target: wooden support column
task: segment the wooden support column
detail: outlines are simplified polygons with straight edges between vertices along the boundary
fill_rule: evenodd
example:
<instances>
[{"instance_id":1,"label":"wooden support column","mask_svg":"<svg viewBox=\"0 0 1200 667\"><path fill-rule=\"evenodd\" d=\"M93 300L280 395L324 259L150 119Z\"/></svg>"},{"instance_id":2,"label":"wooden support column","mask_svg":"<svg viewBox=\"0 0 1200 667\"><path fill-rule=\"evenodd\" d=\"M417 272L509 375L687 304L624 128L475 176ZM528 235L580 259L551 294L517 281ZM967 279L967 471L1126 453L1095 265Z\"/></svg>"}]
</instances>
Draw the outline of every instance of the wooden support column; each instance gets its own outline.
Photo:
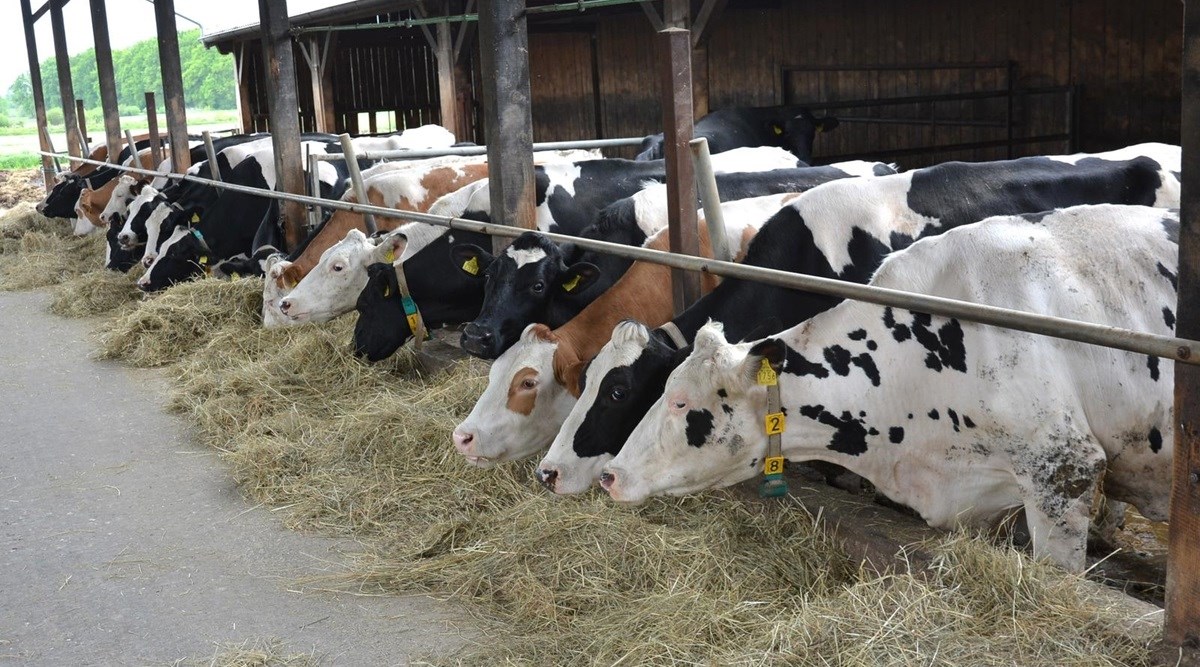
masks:
<instances>
[{"instance_id":1,"label":"wooden support column","mask_svg":"<svg viewBox=\"0 0 1200 667\"><path fill-rule=\"evenodd\" d=\"M535 207L535 179L532 158L532 128L527 26L525 15L525 0L479 0L479 37L484 96L483 103L486 140L488 151L492 222L528 229L536 228ZM493 236L493 250L498 253L509 241Z\"/></svg>"},{"instance_id":2,"label":"wooden support column","mask_svg":"<svg viewBox=\"0 0 1200 667\"><path fill-rule=\"evenodd\" d=\"M151 150L152 158L157 168L164 158L158 125L156 99L153 91L145 91L145 103L147 115L149 142Z\"/></svg>"},{"instance_id":3,"label":"wooden support column","mask_svg":"<svg viewBox=\"0 0 1200 667\"><path fill-rule=\"evenodd\" d=\"M286 0L259 0L260 27L267 81L273 82L273 95L268 96L271 133L277 179L275 190L303 196L306 190L301 152L301 135L294 58ZM281 202L279 207L282 226L289 249L298 247L305 237L306 212L302 204L295 202Z\"/></svg>"},{"instance_id":4,"label":"wooden support column","mask_svg":"<svg viewBox=\"0 0 1200 667\"><path fill-rule=\"evenodd\" d=\"M49 140L44 95L36 42L36 38L30 0L21 0L21 7L30 76L30 82L38 131L39 144L41 151L48 152L52 150ZM48 192L54 187L54 166L51 158L42 156L41 160L45 188Z\"/></svg>"},{"instance_id":5,"label":"wooden support column","mask_svg":"<svg viewBox=\"0 0 1200 667\"><path fill-rule=\"evenodd\" d=\"M75 103L76 115L82 151L86 154L90 153L91 149L91 140L88 133L84 101L76 98Z\"/></svg>"},{"instance_id":6,"label":"wooden support column","mask_svg":"<svg viewBox=\"0 0 1200 667\"><path fill-rule=\"evenodd\" d=\"M91 16L94 39L97 70L101 101L104 116L105 134L110 161L119 162L118 158L122 144L122 135L119 116L118 99L115 81L106 9L106 0L90 0Z\"/></svg>"},{"instance_id":7,"label":"wooden support column","mask_svg":"<svg viewBox=\"0 0 1200 667\"><path fill-rule=\"evenodd\" d=\"M332 94L333 94L332 79L328 65L328 58L331 48L333 32L326 32L322 38L314 36L297 42L309 70L314 107L315 131L333 133L335 124Z\"/></svg>"},{"instance_id":8,"label":"wooden support column","mask_svg":"<svg viewBox=\"0 0 1200 667\"><path fill-rule=\"evenodd\" d=\"M77 129L79 125L74 102L75 100L63 18L61 1L52 1L50 7L55 55L64 120L64 125L67 141L68 153L72 156L78 157L82 155L80 139ZM72 169L82 163L72 162Z\"/></svg>"},{"instance_id":9,"label":"wooden support column","mask_svg":"<svg viewBox=\"0 0 1200 667\"><path fill-rule=\"evenodd\" d=\"M1168 568L1166 582L1166 619L1164 638L1170 645L1200 647L1200 367L1175 363L1174 437L1174 470L1169 521ZM1200 0L1189 0L1185 2L1184 23L1181 136L1182 142L1182 169L1181 224L1179 244L1178 285L1175 335L1192 340L1200 336Z\"/></svg>"},{"instance_id":10,"label":"wooden support column","mask_svg":"<svg viewBox=\"0 0 1200 667\"><path fill-rule=\"evenodd\" d=\"M242 133L252 133L254 129L254 122L252 114L252 102L250 98L250 92L249 77L247 61L248 55L245 41L239 43L233 53L235 57L235 73L237 85L237 109Z\"/></svg>"},{"instance_id":11,"label":"wooden support column","mask_svg":"<svg viewBox=\"0 0 1200 667\"><path fill-rule=\"evenodd\" d=\"M455 83L453 44L449 23L438 23L436 33L436 52L441 125L458 135L457 102L457 89Z\"/></svg>"},{"instance_id":12,"label":"wooden support column","mask_svg":"<svg viewBox=\"0 0 1200 667\"><path fill-rule=\"evenodd\" d=\"M689 144L693 136L693 124L691 58L691 34L689 30L672 27L659 32L659 58L662 70L664 145L668 207L670 252L699 255L694 170ZM675 313L680 313L700 298L700 276L694 272L672 269L672 279ZM667 1L666 24L685 22L686 2Z\"/></svg>"},{"instance_id":13,"label":"wooden support column","mask_svg":"<svg viewBox=\"0 0 1200 667\"><path fill-rule=\"evenodd\" d=\"M173 171L177 173L184 173L191 165L187 134L187 123L174 4L174 0L155 0L154 4L165 107Z\"/></svg>"}]
</instances>

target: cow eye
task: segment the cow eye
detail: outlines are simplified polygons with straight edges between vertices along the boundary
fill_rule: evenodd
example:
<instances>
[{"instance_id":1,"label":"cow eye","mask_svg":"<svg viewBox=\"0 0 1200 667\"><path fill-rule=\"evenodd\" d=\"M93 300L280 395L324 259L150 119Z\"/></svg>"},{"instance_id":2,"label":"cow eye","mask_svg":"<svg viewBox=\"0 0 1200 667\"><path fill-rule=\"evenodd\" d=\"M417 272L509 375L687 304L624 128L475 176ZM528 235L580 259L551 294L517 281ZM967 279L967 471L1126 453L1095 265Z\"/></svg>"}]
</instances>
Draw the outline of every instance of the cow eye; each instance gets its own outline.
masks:
<instances>
[{"instance_id":1,"label":"cow eye","mask_svg":"<svg viewBox=\"0 0 1200 667\"><path fill-rule=\"evenodd\" d=\"M343 266L339 264L336 264L332 266L332 270L335 272L340 272L344 270L344 266Z\"/></svg>"},{"instance_id":2,"label":"cow eye","mask_svg":"<svg viewBox=\"0 0 1200 667\"><path fill-rule=\"evenodd\" d=\"M682 410L687 407L687 403L683 401L677 401L673 403L673 407L678 410Z\"/></svg>"},{"instance_id":3,"label":"cow eye","mask_svg":"<svg viewBox=\"0 0 1200 667\"><path fill-rule=\"evenodd\" d=\"M612 388L610 392L610 396L611 400L616 401L623 401L627 396L627 391L624 387L618 386Z\"/></svg>"},{"instance_id":4,"label":"cow eye","mask_svg":"<svg viewBox=\"0 0 1200 667\"><path fill-rule=\"evenodd\" d=\"M523 389L530 390L536 388L537 384L536 379L528 378L522 381L521 386Z\"/></svg>"},{"instance_id":5,"label":"cow eye","mask_svg":"<svg viewBox=\"0 0 1200 667\"><path fill-rule=\"evenodd\" d=\"M531 289L535 293L542 293L546 287L543 282L539 281L533 285Z\"/></svg>"}]
</instances>

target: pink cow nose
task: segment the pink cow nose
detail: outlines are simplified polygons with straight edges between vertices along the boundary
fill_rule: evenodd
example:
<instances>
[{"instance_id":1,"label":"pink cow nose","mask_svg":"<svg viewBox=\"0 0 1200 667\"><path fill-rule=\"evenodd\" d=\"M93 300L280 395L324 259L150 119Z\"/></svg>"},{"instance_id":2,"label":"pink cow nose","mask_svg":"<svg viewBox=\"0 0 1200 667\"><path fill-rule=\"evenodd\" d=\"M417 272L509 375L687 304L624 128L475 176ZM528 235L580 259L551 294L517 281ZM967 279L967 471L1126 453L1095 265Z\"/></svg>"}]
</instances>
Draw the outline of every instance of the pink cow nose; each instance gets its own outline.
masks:
<instances>
[{"instance_id":1,"label":"pink cow nose","mask_svg":"<svg viewBox=\"0 0 1200 667\"><path fill-rule=\"evenodd\" d=\"M557 479L559 475L559 471L553 468L546 468L542 469L538 469L535 474L540 483L547 489L553 493L555 490Z\"/></svg>"},{"instance_id":2,"label":"pink cow nose","mask_svg":"<svg viewBox=\"0 0 1200 667\"><path fill-rule=\"evenodd\" d=\"M606 492L611 490L611 489L616 482L616 477L615 473L609 470L605 470L600 477L600 485Z\"/></svg>"},{"instance_id":3,"label":"pink cow nose","mask_svg":"<svg viewBox=\"0 0 1200 667\"><path fill-rule=\"evenodd\" d=\"M279 301L279 309L282 313L286 314L291 307L291 303L286 298Z\"/></svg>"},{"instance_id":4,"label":"pink cow nose","mask_svg":"<svg viewBox=\"0 0 1200 667\"><path fill-rule=\"evenodd\" d=\"M455 429L452 435L453 442L457 450L464 455L469 455L475 442L475 434Z\"/></svg>"}]
</instances>

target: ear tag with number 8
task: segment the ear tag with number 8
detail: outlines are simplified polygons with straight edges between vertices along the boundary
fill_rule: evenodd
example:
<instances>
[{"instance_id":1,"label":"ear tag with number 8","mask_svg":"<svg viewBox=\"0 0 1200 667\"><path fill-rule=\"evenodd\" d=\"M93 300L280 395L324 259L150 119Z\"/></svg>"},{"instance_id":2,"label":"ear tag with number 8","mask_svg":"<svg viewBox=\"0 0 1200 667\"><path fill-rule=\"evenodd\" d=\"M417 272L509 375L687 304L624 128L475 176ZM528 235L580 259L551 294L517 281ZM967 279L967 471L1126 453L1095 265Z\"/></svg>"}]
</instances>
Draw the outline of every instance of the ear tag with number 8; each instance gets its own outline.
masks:
<instances>
[{"instance_id":1,"label":"ear tag with number 8","mask_svg":"<svg viewBox=\"0 0 1200 667\"><path fill-rule=\"evenodd\" d=\"M784 463L785 459L781 456L769 457L764 460L764 475L782 475L784 468Z\"/></svg>"}]
</instances>

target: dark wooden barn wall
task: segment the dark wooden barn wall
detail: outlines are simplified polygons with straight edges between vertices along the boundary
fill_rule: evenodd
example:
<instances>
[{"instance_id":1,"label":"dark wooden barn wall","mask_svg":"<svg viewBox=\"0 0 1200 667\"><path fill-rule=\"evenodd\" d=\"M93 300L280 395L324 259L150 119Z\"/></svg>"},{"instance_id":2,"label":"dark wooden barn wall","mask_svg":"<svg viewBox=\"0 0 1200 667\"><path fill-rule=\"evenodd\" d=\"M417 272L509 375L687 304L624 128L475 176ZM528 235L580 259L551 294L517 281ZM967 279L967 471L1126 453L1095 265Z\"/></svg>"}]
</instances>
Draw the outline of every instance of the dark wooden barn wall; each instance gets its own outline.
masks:
<instances>
[{"instance_id":1,"label":"dark wooden barn wall","mask_svg":"<svg viewBox=\"0 0 1200 667\"><path fill-rule=\"evenodd\" d=\"M1004 89L1006 69L797 73L788 78L786 100L782 67L947 63L1016 62L1016 88L1079 86L1078 148L1092 152L1144 141L1178 142L1182 5L1174 0L1153 0L1136 4L1115 0L1006 0L990 3L938 0L903 4L888 0L787 0L767 9L744 9L734 0L715 24L708 45L707 71L696 71L696 78L707 77L710 108L864 99ZM640 135L656 131L660 123L657 57L649 21L640 12L596 19L590 28L595 39L594 60L584 33L563 33L532 26L530 47L536 140ZM1005 138L1003 128L943 127L849 123L818 140L817 156ZM1065 93L1019 97L1014 109L1015 137L1062 133L1069 121ZM1003 120L1007 102L997 99L937 103L852 112L867 116ZM948 159L986 159L1003 157L1004 149L988 149L901 159L909 166ZM1061 152L1069 147L1062 141L1018 147L1016 155Z\"/></svg>"}]
</instances>

